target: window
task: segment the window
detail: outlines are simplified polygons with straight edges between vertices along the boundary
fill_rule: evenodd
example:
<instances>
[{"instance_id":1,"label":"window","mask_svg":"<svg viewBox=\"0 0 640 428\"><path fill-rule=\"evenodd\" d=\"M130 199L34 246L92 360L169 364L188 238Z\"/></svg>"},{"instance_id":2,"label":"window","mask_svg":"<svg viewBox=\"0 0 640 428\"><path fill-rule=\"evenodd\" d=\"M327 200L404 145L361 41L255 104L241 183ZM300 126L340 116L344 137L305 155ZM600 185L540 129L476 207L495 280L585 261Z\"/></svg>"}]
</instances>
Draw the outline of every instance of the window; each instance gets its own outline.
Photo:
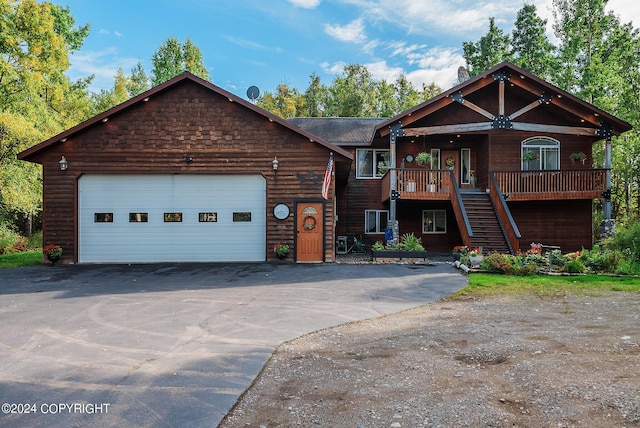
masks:
<instances>
[{"instance_id":1,"label":"window","mask_svg":"<svg viewBox=\"0 0 640 428\"><path fill-rule=\"evenodd\" d=\"M365 210L365 230L367 234L377 234L384 233L384 230L387 226L388 222L389 212L382 210Z\"/></svg>"},{"instance_id":2,"label":"window","mask_svg":"<svg viewBox=\"0 0 640 428\"><path fill-rule=\"evenodd\" d=\"M422 214L423 233L446 233L446 210L424 210Z\"/></svg>"},{"instance_id":3,"label":"window","mask_svg":"<svg viewBox=\"0 0 640 428\"><path fill-rule=\"evenodd\" d=\"M251 212L234 212L233 215L233 222L251 222Z\"/></svg>"},{"instance_id":4,"label":"window","mask_svg":"<svg viewBox=\"0 0 640 428\"><path fill-rule=\"evenodd\" d=\"M94 213L94 222L106 222L110 223L113 222L113 213Z\"/></svg>"},{"instance_id":5,"label":"window","mask_svg":"<svg viewBox=\"0 0 640 428\"><path fill-rule=\"evenodd\" d=\"M139 223L144 222L144 223L148 222L148 213L129 213L129 222L135 223Z\"/></svg>"},{"instance_id":6,"label":"window","mask_svg":"<svg viewBox=\"0 0 640 428\"><path fill-rule=\"evenodd\" d=\"M204 213L199 213L199 222L217 222L217 213L215 212L208 212Z\"/></svg>"},{"instance_id":7,"label":"window","mask_svg":"<svg viewBox=\"0 0 640 428\"><path fill-rule=\"evenodd\" d=\"M182 213L180 212L174 212L170 213L164 213L164 222L182 222Z\"/></svg>"},{"instance_id":8,"label":"window","mask_svg":"<svg viewBox=\"0 0 640 428\"><path fill-rule=\"evenodd\" d=\"M440 159L441 158L440 149L431 149L430 153L432 158L431 165L431 169L439 170L441 168L441 164Z\"/></svg>"},{"instance_id":9,"label":"window","mask_svg":"<svg viewBox=\"0 0 640 428\"><path fill-rule=\"evenodd\" d=\"M461 162L460 169L461 184L470 184L470 174L471 168L470 166L471 162L470 149L466 148L461 150Z\"/></svg>"},{"instance_id":10,"label":"window","mask_svg":"<svg viewBox=\"0 0 640 428\"><path fill-rule=\"evenodd\" d=\"M548 137L532 137L522 142L522 170L556 170L560 169L560 145L559 141Z\"/></svg>"},{"instance_id":11,"label":"window","mask_svg":"<svg viewBox=\"0 0 640 428\"><path fill-rule=\"evenodd\" d=\"M357 178L380 178L389 170L390 154L388 150L368 150L363 149L361 150L357 150L356 167L356 174Z\"/></svg>"}]
</instances>

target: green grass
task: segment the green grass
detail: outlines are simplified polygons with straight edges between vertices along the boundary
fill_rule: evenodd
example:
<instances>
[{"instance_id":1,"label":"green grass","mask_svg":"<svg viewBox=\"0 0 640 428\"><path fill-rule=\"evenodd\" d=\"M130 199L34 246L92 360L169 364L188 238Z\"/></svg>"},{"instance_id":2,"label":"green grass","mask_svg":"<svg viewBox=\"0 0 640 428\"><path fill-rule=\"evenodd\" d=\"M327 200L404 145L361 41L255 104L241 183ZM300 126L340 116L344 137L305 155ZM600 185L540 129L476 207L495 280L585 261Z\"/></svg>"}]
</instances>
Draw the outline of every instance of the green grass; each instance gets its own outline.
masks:
<instances>
[{"instance_id":1,"label":"green grass","mask_svg":"<svg viewBox=\"0 0 640 428\"><path fill-rule=\"evenodd\" d=\"M529 293L554 295L567 293L578 294L597 294L598 292L615 291L640 292L640 277L597 275L553 276L545 275L523 276L514 276L498 274L471 274L469 278L469 285L449 297L453 299L459 299L492 295L508 295Z\"/></svg>"},{"instance_id":2,"label":"green grass","mask_svg":"<svg viewBox=\"0 0 640 428\"><path fill-rule=\"evenodd\" d=\"M36 251L22 252L9 254L0 255L0 268L13 268L17 267L26 266L38 265L42 263L42 250Z\"/></svg>"}]
</instances>

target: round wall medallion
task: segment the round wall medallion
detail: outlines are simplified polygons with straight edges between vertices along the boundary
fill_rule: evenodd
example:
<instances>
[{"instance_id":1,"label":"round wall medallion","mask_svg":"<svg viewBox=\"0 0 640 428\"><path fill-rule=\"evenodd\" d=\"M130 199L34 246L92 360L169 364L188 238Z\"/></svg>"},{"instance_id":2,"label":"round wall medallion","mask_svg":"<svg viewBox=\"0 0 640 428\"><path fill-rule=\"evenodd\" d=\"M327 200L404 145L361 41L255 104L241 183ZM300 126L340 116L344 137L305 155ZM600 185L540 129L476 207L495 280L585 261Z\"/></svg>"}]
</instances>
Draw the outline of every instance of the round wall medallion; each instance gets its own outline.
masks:
<instances>
[{"instance_id":1,"label":"round wall medallion","mask_svg":"<svg viewBox=\"0 0 640 428\"><path fill-rule=\"evenodd\" d=\"M290 214L290 209L288 205L284 203L279 203L274 206L273 211L274 217L280 220L283 220L288 218Z\"/></svg>"},{"instance_id":2,"label":"round wall medallion","mask_svg":"<svg viewBox=\"0 0 640 428\"><path fill-rule=\"evenodd\" d=\"M408 164L409 163L413 162L414 158L412 154L409 154L405 156L405 160Z\"/></svg>"}]
</instances>

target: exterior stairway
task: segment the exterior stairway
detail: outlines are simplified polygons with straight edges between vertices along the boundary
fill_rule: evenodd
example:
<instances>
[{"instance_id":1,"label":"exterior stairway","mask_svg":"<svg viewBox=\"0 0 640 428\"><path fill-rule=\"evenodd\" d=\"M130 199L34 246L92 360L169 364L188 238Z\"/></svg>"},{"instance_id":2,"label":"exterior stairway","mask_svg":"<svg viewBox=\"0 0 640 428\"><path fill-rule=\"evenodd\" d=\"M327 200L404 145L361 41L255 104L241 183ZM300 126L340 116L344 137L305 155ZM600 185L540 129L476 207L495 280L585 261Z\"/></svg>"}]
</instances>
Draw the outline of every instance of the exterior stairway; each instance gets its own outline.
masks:
<instances>
[{"instance_id":1,"label":"exterior stairway","mask_svg":"<svg viewBox=\"0 0 640 428\"><path fill-rule=\"evenodd\" d=\"M462 191L461 195L473 235L471 239L472 247L482 247L484 254L492 252L497 252L511 255L512 251L507 240L502 226L496 214L488 194L478 191Z\"/></svg>"}]
</instances>

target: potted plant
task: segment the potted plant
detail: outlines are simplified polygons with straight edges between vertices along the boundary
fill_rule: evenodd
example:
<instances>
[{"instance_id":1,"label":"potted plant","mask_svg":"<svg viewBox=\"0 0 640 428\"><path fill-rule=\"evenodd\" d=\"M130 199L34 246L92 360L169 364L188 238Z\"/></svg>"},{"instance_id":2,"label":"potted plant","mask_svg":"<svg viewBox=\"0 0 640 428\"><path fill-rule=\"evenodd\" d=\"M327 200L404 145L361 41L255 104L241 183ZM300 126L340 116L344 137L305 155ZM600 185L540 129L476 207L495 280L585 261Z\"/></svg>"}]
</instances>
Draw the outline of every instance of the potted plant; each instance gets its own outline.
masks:
<instances>
[{"instance_id":1,"label":"potted plant","mask_svg":"<svg viewBox=\"0 0 640 428\"><path fill-rule=\"evenodd\" d=\"M432 161L432 157L430 153L426 152L421 152L417 154L416 159L417 164L423 166L430 169Z\"/></svg>"},{"instance_id":2,"label":"potted plant","mask_svg":"<svg viewBox=\"0 0 640 428\"><path fill-rule=\"evenodd\" d=\"M52 262L52 265L62 257L63 251L62 247L53 244L49 244L44 247L43 250L44 255L46 256L48 260Z\"/></svg>"},{"instance_id":3,"label":"potted plant","mask_svg":"<svg viewBox=\"0 0 640 428\"><path fill-rule=\"evenodd\" d=\"M583 165L587 159L587 155L583 152L575 152L570 155L570 158L573 164L574 163L580 161Z\"/></svg>"},{"instance_id":4,"label":"potted plant","mask_svg":"<svg viewBox=\"0 0 640 428\"><path fill-rule=\"evenodd\" d=\"M286 244L279 243L274 246L274 251L279 259L285 259L290 250L290 247Z\"/></svg>"},{"instance_id":5,"label":"potted plant","mask_svg":"<svg viewBox=\"0 0 640 428\"><path fill-rule=\"evenodd\" d=\"M538 153L536 152L531 151L523 154L522 159L523 162L526 162L535 161L539 159Z\"/></svg>"},{"instance_id":6,"label":"potted plant","mask_svg":"<svg viewBox=\"0 0 640 428\"><path fill-rule=\"evenodd\" d=\"M454 261L460 260L461 256L467 254L469 250L467 246L459 245L460 246L455 246L452 253Z\"/></svg>"},{"instance_id":7,"label":"potted plant","mask_svg":"<svg viewBox=\"0 0 640 428\"><path fill-rule=\"evenodd\" d=\"M477 247L475 248L469 252L470 263L472 268L478 268L483 258L482 253L482 249Z\"/></svg>"}]
</instances>

